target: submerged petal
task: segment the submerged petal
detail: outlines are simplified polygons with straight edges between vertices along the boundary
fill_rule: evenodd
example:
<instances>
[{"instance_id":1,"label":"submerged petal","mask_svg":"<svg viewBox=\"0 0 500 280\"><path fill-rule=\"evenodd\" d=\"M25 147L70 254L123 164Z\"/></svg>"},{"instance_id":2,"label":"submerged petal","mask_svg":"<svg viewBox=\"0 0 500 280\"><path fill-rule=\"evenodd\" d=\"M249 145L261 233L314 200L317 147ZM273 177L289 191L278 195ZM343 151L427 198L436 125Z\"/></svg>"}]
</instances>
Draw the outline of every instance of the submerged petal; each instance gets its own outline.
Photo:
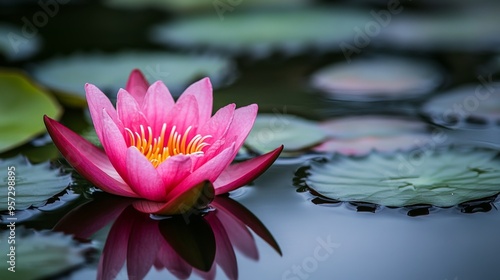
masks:
<instances>
[{"instance_id":1,"label":"submerged petal","mask_svg":"<svg viewBox=\"0 0 500 280\"><path fill-rule=\"evenodd\" d=\"M256 245L255 240L252 234L245 224L241 220L236 219L230 214L222 210L223 209L215 208L217 209L215 213L216 216L223 226L233 246L246 256L254 260L258 260L259 256L258 250Z\"/></svg>"},{"instance_id":2,"label":"submerged petal","mask_svg":"<svg viewBox=\"0 0 500 280\"><path fill-rule=\"evenodd\" d=\"M48 131L58 149L65 158L75 169L80 174L102 190L113 194L130 197L139 197L136 193L135 194L119 175L112 165L105 153L80 136L56 121L45 116L44 121Z\"/></svg>"},{"instance_id":3,"label":"submerged petal","mask_svg":"<svg viewBox=\"0 0 500 280\"><path fill-rule=\"evenodd\" d=\"M211 226L216 240L216 252L215 259L216 263L220 266L225 273L228 279L238 279L238 272L236 256L232 245L229 237L224 226L218 218L217 216L210 212L205 218Z\"/></svg>"},{"instance_id":4,"label":"submerged petal","mask_svg":"<svg viewBox=\"0 0 500 280\"><path fill-rule=\"evenodd\" d=\"M120 215L113 224L108 234L99 262L97 280L115 279L125 262L127 255L130 234L132 231L133 223L130 222L129 217L135 214L133 209L129 208L124 210L124 214Z\"/></svg>"},{"instance_id":5,"label":"submerged petal","mask_svg":"<svg viewBox=\"0 0 500 280\"><path fill-rule=\"evenodd\" d=\"M252 159L239 163L231 165L223 171L214 183L214 187L217 195L231 191L250 182L259 176L272 165L272 164L277 158L283 149L283 146L282 146L268 153Z\"/></svg>"},{"instance_id":6,"label":"submerged petal","mask_svg":"<svg viewBox=\"0 0 500 280\"><path fill-rule=\"evenodd\" d=\"M128 221L132 224L130 235L127 246L128 246L127 253L127 273L130 279L144 279L152 267L160 248L158 245L161 244L162 237L158 229L158 224L156 221L152 221L148 216L141 213L135 212L136 215L134 216L132 221Z\"/></svg>"},{"instance_id":7,"label":"submerged petal","mask_svg":"<svg viewBox=\"0 0 500 280\"><path fill-rule=\"evenodd\" d=\"M180 256L178 254L166 240L162 239L160 242L159 251L157 255L157 259L161 264L163 266L172 274L179 279L188 279L192 272L193 267L189 264Z\"/></svg>"},{"instance_id":8,"label":"submerged petal","mask_svg":"<svg viewBox=\"0 0 500 280\"><path fill-rule=\"evenodd\" d=\"M143 104L144 96L145 96L148 89L149 84L140 70L136 69L134 69L131 73L128 80L126 85L125 90L130 93L137 102L139 104Z\"/></svg>"},{"instance_id":9,"label":"submerged petal","mask_svg":"<svg viewBox=\"0 0 500 280\"><path fill-rule=\"evenodd\" d=\"M217 196L211 204L219 211L223 212L222 211L232 217L233 219L242 223L249 227L251 230L259 236L270 245L282 256L282 252L278 244L272 235L262 222L251 212L243 206L237 202L227 197L221 196Z\"/></svg>"},{"instance_id":10,"label":"submerged petal","mask_svg":"<svg viewBox=\"0 0 500 280\"><path fill-rule=\"evenodd\" d=\"M90 239L95 233L103 228L111 222L117 219L122 213L135 199L121 197L103 193L99 194L94 194L92 200L76 207L62 217L52 229L54 231L61 231L67 234L73 235L80 239ZM78 224L74 222L78 220Z\"/></svg>"}]
</instances>

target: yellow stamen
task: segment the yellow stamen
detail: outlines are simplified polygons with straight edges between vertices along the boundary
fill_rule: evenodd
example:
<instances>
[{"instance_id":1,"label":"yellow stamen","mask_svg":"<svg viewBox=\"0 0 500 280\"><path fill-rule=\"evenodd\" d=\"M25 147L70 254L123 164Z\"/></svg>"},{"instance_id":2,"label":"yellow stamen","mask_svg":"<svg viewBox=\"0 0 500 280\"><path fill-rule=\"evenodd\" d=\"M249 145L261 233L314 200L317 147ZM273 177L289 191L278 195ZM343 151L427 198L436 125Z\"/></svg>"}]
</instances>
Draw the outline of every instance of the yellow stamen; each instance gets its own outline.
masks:
<instances>
[{"instance_id":1,"label":"yellow stamen","mask_svg":"<svg viewBox=\"0 0 500 280\"><path fill-rule=\"evenodd\" d=\"M209 135L204 136L197 134L189 140L189 134L192 129L190 125L184 133L178 133L176 126L173 126L167 138L166 136L167 126L165 122L158 137L153 137L153 132L151 126L146 128L142 125L140 125L139 130L134 132L129 128L125 128L125 130L129 136L128 146L135 146L141 153L145 155L152 164L156 167L168 158L172 156L180 154L189 155L194 154L199 155L203 155L203 148L209 145L209 144L203 141L213 136Z\"/></svg>"}]
</instances>

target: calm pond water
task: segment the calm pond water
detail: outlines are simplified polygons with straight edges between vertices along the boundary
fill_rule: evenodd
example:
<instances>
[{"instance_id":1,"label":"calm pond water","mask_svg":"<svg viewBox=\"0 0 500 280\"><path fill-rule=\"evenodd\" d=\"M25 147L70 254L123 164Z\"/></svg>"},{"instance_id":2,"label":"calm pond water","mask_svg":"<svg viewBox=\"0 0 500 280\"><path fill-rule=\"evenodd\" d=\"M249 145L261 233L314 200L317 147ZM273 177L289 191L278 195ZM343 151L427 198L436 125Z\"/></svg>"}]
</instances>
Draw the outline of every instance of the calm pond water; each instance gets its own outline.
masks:
<instances>
[{"instance_id":1,"label":"calm pond water","mask_svg":"<svg viewBox=\"0 0 500 280\"><path fill-rule=\"evenodd\" d=\"M17 213L25 218L16 225L39 230L65 231L76 235L76 240L86 246L83 263L63 269L45 279L95 279L99 269L106 280L112 274L118 279L135 279L142 274L147 279L209 278L224 279L234 277L240 279L418 279L454 280L499 279L498 262L500 228L499 199L494 197L468 208L464 205L445 208L392 208L367 204L337 203L315 204L319 200L308 192L298 192L293 180L296 172L308 159L322 154L307 152L304 156L279 158L272 167L254 182L231 193L229 197L216 200L212 207L186 225L182 217L164 219L140 213L129 207L130 203L99 192L91 193L89 183L75 173L70 193L53 199L46 206ZM428 46L411 48L411 40L395 32L370 37L370 42L351 58L389 56L428 62L437 67L442 76L430 93L401 99L389 97L373 102L345 100L345 96L325 95L311 83L310 76L327 65L347 63L336 42L320 51L307 40L294 55L288 55L275 46L269 54L258 56L252 49L241 52L222 51L217 54L229 58L234 67L222 77L214 92L214 105L216 109L234 101L239 106L258 102L260 111L278 115L294 114L315 121L336 117L376 114L400 117L411 117L426 122L433 129L442 129L447 137L443 145L449 144L500 149L500 121L494 113L478 119L468 119L455 129L432 125L429 116L422 113L422 105L438 94L466 84L480 84L479 76L495 80L500 72L498 46L480 36L446 40L428 39ZM188 12L166 12L152 8L141 10L112 8L99 1L77 1L59 6L60 10L47 23L37 29L37 34L42 40L42 48L33 56L18 61L0 57L4 69L22 69L34 76L35 69L52 58L87 52L117 53L124 50L150 52L169 51L179 54L207 54L210 44L202 43L192 48L173 44L165 47L150 41L148 33L152 26L184 15ZM48 160L71 171L51 144L41 145L32 142L0 154L1 159L24 153L37 162ZM35 1L18 4L11 0L0 5L1 21L23 26L23 17L30 17L42 9ZM66 105L61 122L80 133L89 127L84 109ZM446 8L423 3L410 5L393 20L409 17L406 13L447 13ZM388 9L385 1L357 1L352 6L370 17L370 12ZM244 2L224 14L231 18L246 9L255 9ZM191 267L206 267L212 257L218 265L214 275ZM486 48L456 47L462 40L476 40ZM215 1L204 11L189 12L198 15L204 13L218 18ZM330 5L335 1L318 1L311 6ZM460 11L467 10L459 0L455 2ZM23 279L13 274L0 274L12 279ZM499 5L481 1L482 5L491 5L498 11ZM3 224L8 224L5 210L1 215ZM18 266L23 267L23 259L18 257ZM388 23L387 29L393 28L396 23ZM200 78L195 74L188 82ZM353 84L363 83L354 79Z\"/></svg>"}]
</instances>

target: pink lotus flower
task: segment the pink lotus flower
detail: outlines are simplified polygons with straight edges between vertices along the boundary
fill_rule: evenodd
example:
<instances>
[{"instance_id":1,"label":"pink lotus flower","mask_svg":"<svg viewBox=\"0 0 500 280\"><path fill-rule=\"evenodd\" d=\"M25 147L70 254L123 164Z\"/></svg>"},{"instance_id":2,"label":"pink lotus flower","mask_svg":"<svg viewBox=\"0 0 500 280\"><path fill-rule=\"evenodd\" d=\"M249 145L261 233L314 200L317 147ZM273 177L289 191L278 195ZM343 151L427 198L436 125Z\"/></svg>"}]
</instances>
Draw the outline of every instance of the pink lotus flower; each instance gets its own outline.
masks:
<instances>
[{"instance_id":1,"label":"pink lotus flower","mask_svg":"<svg viewBox=\"0 0 500 280\"><path fill-rule=\"evenodd\" d=\"M236 109L234 104L230 104L220 109L212 117L212 88L209 79L205 78L189 86L176 102L165 85L160 80L149 86L140 70L133 70L125 88L118 92L116 110L108 98L93 84L85 84L86 97L96 132L104 150L99 149L83 138L56 121L44 116L45 125L55 144L69 163L83 176L103 191L121 196L142 198L134 203L134 207L141 212L159 214L175 214L187 211L200 199L201 191L207 189L216 195L228 192L248 183L257 177L273 163L280 153L283 147L278 148L271 152L241 163L230 165L250 131L256 117L258 106L254 104Z\"/></svg>"}]
</instances>

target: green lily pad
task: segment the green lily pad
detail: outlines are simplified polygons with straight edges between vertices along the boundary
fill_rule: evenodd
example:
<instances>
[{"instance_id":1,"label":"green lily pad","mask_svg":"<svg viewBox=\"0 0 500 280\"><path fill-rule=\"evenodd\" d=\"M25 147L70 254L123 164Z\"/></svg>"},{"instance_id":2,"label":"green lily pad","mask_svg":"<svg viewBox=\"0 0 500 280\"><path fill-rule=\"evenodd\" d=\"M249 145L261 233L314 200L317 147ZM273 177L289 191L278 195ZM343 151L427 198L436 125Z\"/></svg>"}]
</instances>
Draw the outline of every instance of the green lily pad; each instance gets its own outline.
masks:
<instances>
[{"instance_id":1,"label":"green lily pad","mask_svg":"<svg viewBox=\"0 0 500 280\"><path fill-rule=\"evenodd\" d=\"M418 61L405 58L384 56L371 58L357 59L352 61L335 64L321 69L312 75L311 80L311 85L322 92L329 98L343 100L368 101L390 100L414 98L430 92L442 83L443 79L442 73L434 64L423 61Z\"/></svg>"},{"instance_id":2,"label":"green lily pad","mask_svg":"<svg viewBox=\"0 0 500 280\"><path fill-rule=\"evenodd\" d=\"M396 135L388 137L363 137L351 139L330 139L312 149L315 151L320 152L335 152L347 155L366 155L373 151L376 151L386 153L390 153L396 151L404 151L413 149L419 145L423 146L429 143L432 143L432 139L429 134L417 133L410 133L408 134Z\"/></svg>"},{"instance_id":3,"label":"green lily pad","mask_svg":"<svg viewBox=\"0 0 500 280\"><path fill-rule=\"evenodd\" d=\"M8 60L14 61L28 58L35 54L40 48L41 42L40 36L35 36L28 38L23 35L22 31L22 27L15 26L10 24L0 23L0 53Z\"/></svg>"},{"instance_id":4,"label":"green lily pad","mask_svg":"<svg viewBox=\"0 0 500 280\"><path fill-rule=\"evenodd\" d=\"M140 69L150 82L161 80L166 84L173 95L180 95L185 88L192 82L200 78L209 76L214 87L221 86L234 71L234 66L231 61L221 57L211 56L187 55L167 53L141 52L123 52L115 54L102 54L98 53L88 54L77 54L67 57L56 58L37 65L33 70L34 77L43 84L57 91L58 94L64 98L63 100L72 105L85 105L85 96L84 85L90 82L111 95L115 94L120 88L124 88L131 71L136 68Z\"/></svg>"},{"instance_id":5,"label":"green lily pad","mask_svg":"<svg viewBox=\"0 0 500 280\"><path fill-rule=\"evenodd\" d=\"M54 99L44 91L30 82L27 77L19 73L12 72L0 71L0 108L0 139L0 152L8 150L25 143L35 136L45 131L45 127L43 123L43 114L58 119L62 112L62 109Z\"/></svg>"},{"instance_id":6,"label":"green lily pad","mask_svg":"<svg viewBox=\"0 0 500 280\"><path fill-rule=\"evenodd\" d=\"M47 279L52 276L69 271L84 264L86 260L84 255L89 246L79 244L74 241L71 236L53 232L45 231L40 232L17 227L15 229L15 244L8 244L10 234L10 230L3 230L0 234L0 249L3 255L0 267L0 279ZM6 255L11 253L11 246L15 246L15 263L14 272L8 270L11 266L9 263L11 257Z\"/></svg>"},{"instance_id":7,"label":"green lily pad","mask_svg":"<svg viewBox=\"0 0 500 280\"><path fill-rule=\"evenodd\" d=\"M486 127L489 125L495 125L500 124L500 83L487 83L489 84L466 85L446 92L438 95L432 98L422 106L422 112L430 118L434 122L441 125L453 127Z\"/></svg>"},{"instance_id":8,"label":"green lily pad","mask_svg":"<svg viewBox=\"0 0 500 280\"><path fill-rule=\"evenodd\" d=\"M154 28L151 39L156 42L167 45L175 45L183 47L197 47L202 46L221 51L226 51L234 53L250 53L257 57L267 56L275 49L291 54L299 53L312 46L319 50L340 50L339 44L351 42L354 37L356 26L363 26L369 19L370 14L362 11L340 8L324 8L286 9L277 10L255 11L228 15L222 21L218 16L211 14L197 17L185 18L173 22L169 21Z\"/></svg>"},{"instance_id":9,"label":"green lily pad","mask_svg":"<svg viewBox=\"0 0 500 280\"><path fill-rule=\"evenodd\" d=\"M440 207L450 207L464 202L487 197L500 193L500 161L497 151L488 150L456 149L430 150L418 153L414 152L399 153L390 155L374 153L361 157L349 157L338 154L325 161L311 161L307 176L303 180L308 187L323 196L340 201L350 201L374 203L385 206L401 207L422 204L432 205Z\"/></svg>"},{"instance_id":10,"label":"green lily pad","mask_svg":"<svg viewBox=\"0 0 500 280\"><path fill-rule=\"evenodd\" d=\"M353 139L363 137L384 137L395 136L408 133L416 133L425 132L429 129L426 123L410 118L402 116L376 115L364 115L362 116L352 116L330 119L320 123L321 128L326 129L331 137L342 139Z\"/></svg>"},{"instance_id":11,"label":"green lily pad","mask_svg":"<svg viewBox=\"0 0 500 280\"><path fill-rule=\"evenodd\" d=\"M5 173L1 176L0 187L0 211L8 210L8 201L15 201L15 210L24 210L32 206L37 207L45 205L48 199L61 192L71 183L71 175L62 175L59 169L50 168L50 162L46 162L33 165L25 158L21 156L8 159L0 160L0 167ZM8 195L8 188L11 181L8 176L14 177L15 186L15 194ZM8 170L12 170L15 174L8 174ZM8 199L8 197L14 198L16 200Z\"/></svg>"},{"instance_id":12,"label":"green lily pad","mask_svg":"<svg viewBox=\"0 0 500 280\"><path fill-rule=\"evenodd\" d=\"M415 13L405 12L404 16L400 17L394 17L391 22L387 26L383 28L380 34L380 41L384 44L390 47L396 47L407 50L445 50L468 51L497 51L500 40L500 30L498 27L498 6L489 7L477 4L472 7L454 10L447 6L446 12L441 12L431 13L427 12L421 13Z\"/></svg>"},{"instance_id":13,"label":"green lily pad","mask_svg":"<svg viewBox=\"0 0 500 280\"><path fill-rule=\"evenodd\" d=\"M330 139L312 149L321 152L336 152L348 155L362 155L367 154L374 150L381 152L392 152L398 150L409 150L419 146L423 146L432 140L431 134L428 131L428 124L414 119L402 116L368 115L362 116L353 116L337 118L324 121L319 124L321 128L328 132Z\"/></svg>"},{"instance_id":14,"label":"green lily pad","mask_svg":"<svg viewBox=\"0 0 500 280\"><path fill-rule=\"evenodd\" d=\"M261 153L265 153L275 149L281 145L284 145L284 152L289 152L298 151L315 145L325 140L328 134L315 122L292 115L274 114L259 114L250 133L245 142L245 144L253 150Z\"/></svg>"}]
</instances>

